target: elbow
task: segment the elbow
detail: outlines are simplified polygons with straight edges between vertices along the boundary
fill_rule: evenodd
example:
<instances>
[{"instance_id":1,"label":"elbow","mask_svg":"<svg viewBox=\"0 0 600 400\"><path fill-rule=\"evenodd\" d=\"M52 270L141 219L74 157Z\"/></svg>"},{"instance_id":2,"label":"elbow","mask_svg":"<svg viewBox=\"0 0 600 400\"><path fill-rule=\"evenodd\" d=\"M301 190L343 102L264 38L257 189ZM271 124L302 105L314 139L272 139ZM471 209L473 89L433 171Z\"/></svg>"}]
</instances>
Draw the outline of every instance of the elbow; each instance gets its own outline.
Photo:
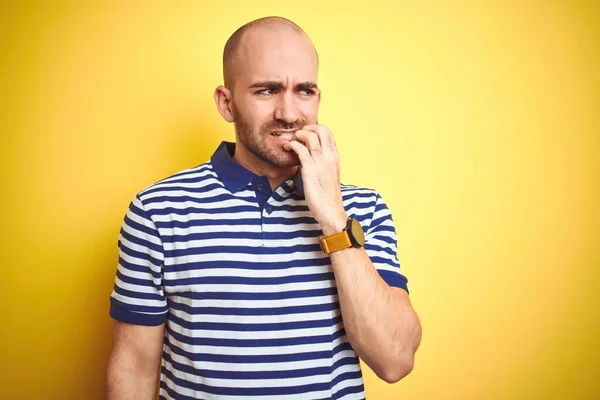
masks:
<instances>
[{"instance_id":1,"label":"elbow","mask_svg":"<svg viewBox=\"0 0 600 400\"><path fill-rule=\"evenodd\" d=\"M414 358L411 357L409 358L402 359L382 369L380 373L376 374L380 377L379 378L390 384L396 383L409 374L413 370L414 366Z\"/></svg>"}]
</instances>

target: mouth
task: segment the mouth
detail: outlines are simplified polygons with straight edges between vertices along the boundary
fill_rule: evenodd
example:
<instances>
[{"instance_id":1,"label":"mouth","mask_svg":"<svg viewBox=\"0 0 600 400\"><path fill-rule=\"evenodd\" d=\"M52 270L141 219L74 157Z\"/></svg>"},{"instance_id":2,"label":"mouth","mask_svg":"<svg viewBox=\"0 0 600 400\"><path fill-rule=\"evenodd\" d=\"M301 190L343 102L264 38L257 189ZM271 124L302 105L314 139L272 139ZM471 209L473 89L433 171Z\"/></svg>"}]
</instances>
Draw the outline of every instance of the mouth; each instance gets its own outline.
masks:
<instances>
[{"instance_id":1,"label":"mouth","mask_svg":"<svg viewBox=\"0 0 600 400\"><path fill-rule=\"evenodd\" d=\"M292 140L294 137L295 131L279 131L275 132L273 132L270 134L276 137L279 137L283 139Z\"/></svg>"}]
</instances>

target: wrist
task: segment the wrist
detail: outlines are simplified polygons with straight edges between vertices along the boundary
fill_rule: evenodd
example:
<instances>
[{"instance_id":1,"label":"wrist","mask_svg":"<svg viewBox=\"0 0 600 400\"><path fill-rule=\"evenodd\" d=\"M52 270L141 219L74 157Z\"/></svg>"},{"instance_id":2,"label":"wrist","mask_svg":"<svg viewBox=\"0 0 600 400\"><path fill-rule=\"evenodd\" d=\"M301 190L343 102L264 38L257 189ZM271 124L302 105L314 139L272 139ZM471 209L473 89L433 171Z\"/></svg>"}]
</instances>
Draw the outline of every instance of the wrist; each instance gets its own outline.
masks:
<instances>
[{"instance_id":1,"label":"wrist","mask_svg":"<svg viewBox=\"0 0 600 400\"><path fill-rule=\"evenodd\" d=\"M344 210L344 212L337 213L326 221L321 222L320 225L324 235L327 236L335 234L342 232L345 228L347 223L348 217Z\"/></svg>"}]
</instances>

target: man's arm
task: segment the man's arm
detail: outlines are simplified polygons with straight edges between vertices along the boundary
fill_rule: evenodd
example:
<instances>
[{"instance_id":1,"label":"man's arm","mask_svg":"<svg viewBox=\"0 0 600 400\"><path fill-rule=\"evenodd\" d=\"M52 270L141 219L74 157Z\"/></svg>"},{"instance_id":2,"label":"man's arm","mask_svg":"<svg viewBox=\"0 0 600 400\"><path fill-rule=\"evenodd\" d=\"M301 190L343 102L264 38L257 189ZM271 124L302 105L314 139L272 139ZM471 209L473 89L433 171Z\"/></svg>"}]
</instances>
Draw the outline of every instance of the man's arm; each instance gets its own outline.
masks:
<instances>
[{"instance_id":1,"label":"man's arm","mask_svg":"<svg viewBox=\"0 0 600 400\"><path fill-rule=\"evenodd\" d=\"M160 362L162 353L165 325L164 323L158 326L151 326L135 325L115 320L113 347L108 363L107 374L107 400L148 400L155 399L156 394Z\"/></svg>"},{"instance_id":2,"label":"man's arm","mask_svg":"<svg viewBox=\"0 0 600 400\"><path fill-rule=\"evenodd\" d=\"M389 286L379 275L364 249L349 248L335 252L330 255L335 277L344 326L349 340L358 356L382 379L389 383L396 382L411 372L414 364L414 356L421 339L421 327L417 316L411 305L408 294L404 289Z\"/></svg>"},{"instance_id":3,"label":"man's arm","mask_svg":"<svg viewBox=\"0 0 600 400\"><path fill-rule=\"evenodd\" d=\"M335 252L330 255L335 277L342 316L347 336L355 351L380 378L388 382L396 382L413 370L414 355L420 343L421 333L421 326L408 298L408 294L403 289L390 287L381 277L364 249L349 248ZM323 125L308 125L295 132L295 139L283 145L286 150L295 152L299 157L306 201L311 212L326 236L341 232L345 228L347 217L340 188L340 158L332 133Z\"/></svg>"}]
</instances>

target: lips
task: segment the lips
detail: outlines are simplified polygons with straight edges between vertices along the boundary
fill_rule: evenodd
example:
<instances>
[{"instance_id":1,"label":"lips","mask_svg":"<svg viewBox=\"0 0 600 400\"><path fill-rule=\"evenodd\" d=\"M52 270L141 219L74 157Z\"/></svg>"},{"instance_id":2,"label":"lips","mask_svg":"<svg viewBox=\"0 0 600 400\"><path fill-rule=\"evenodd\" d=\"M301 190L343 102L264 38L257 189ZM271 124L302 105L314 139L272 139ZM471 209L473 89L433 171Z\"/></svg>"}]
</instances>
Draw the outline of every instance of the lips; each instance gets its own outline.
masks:
<instances>
[{"instance_id":1,"label":"lips","mask_svg":"<svg viewBox=\"0 0 600 400\"><path fill-rule=\"evenodd\" d=\"M274 133L270 133L274 136L284 138L282 139L292 140L294 137L295 132L272 132Z\"/></svg>"}]
</instances>

